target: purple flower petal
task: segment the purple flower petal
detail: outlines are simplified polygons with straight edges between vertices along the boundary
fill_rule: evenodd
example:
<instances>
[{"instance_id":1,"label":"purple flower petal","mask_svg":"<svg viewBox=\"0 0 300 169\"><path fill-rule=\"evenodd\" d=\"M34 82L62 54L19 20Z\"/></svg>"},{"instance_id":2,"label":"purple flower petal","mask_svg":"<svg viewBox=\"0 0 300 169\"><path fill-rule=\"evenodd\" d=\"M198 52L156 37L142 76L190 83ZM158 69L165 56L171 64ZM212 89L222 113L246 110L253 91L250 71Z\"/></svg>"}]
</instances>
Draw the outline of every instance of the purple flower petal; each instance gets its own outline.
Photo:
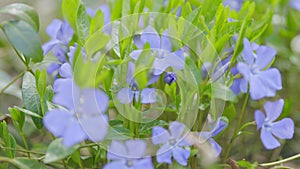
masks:
<instances>
[{"instance_id":1,"label":"purple flower petal","mask_svg":"<svg viewBox=\"0 0 300 169\"><path fill-rule=\"evenodd\" d=\"M256 53L257 51L257 57L255 63L260 69L266 68L265 67L269 64L270 64L273 59L274 58L276 54L276 50L270 47L266 46L261 46L257 49Z\"/></svg>"},{"instance_id":2,"label":"purple flower petal","mask_svg":"<svg viewBox=\"0 0 300 169\"><path fill-rule=\"evenodd\" d=\"M64 21L57 33L56 38L57 39L63 42L64 45L67 45L71 40L74 34L74 32L72 28L66 20L64 20Z\"/></svg>"},{"instance_id":3,"label":"purple flower petal","mask_svg":"<svg viewBox=\"0 0 300 169\"><path fill-rule=\"evenodd\" d=\"M45 55L49 53L51 49L52 50L56 45L59 45L60 41L53 39L55 40L52 40L44 44L43 45L42 47L43 51L43 55Z\"/></svg>"},{"instance_id":4,"label":"purple flower petal","mask_svg":"<svg viewBox=\"0 0 300 169\"><path fill-rule=\"evenodd\" d=\"M249 67L246 63L240 62L237 64L237 69L239 72L240 73L241 73L246 80L249 80L251 75L251 71Z\"/></svg>"},{"instance_id":5,"label":"purple flower petal","mask_svg":"<svg viewBox=\"0 0 300 169\"><path fill-rule=\"evenodd\" d=\"M155 103L156 101L156 95L155 88L146 88L142 90L141 95L141 103L147 104L151 103Z\"/></svg>"},{"instance_id":6,"label":"purple flower petal","mask_svg":"<svg viewBox=\"0 0 300 169\"><path fill-rule=\"evenodd\" d=\"M289 139L293 138L294 132L294 124L292 120L293 119L287 118L285 118L277 122L274 122L272 125L272 134L273 134L277 137L281 139Z\"/></svg>"},{"instance_id":7,"label":"purple flower petal","mask_svg":"<svg viewBox=\"0 0 300 169\"><path fill-rule=\"evenodd\" d=\"M279 100L272 102L267 102L264 104L264 108L266 112L266 118L267 118L266 120L271 122L277 119L280 115L282 111L284 103L284 100L283 99L279 99Z\"/></svg>"},{"instance_id":8,"label":"purple flower petal","mask_svg":"<svg viewBox=\"0 0 300 169\"><path fill-rule=\"evenodd\" d=\"M104 113L106 110L108 106L109 100L108 96L103 92L97 89L91 88L88 89L85 89L81 90L80 96L77 98L75 98L76 102L80 103L81 104L76 107L77 108L76 111L80 112L84 112L87 114L93 114Z\"/></svg>"},{"instance_id":9,"label":"purple flower petal","mask_svg":"<svg viewBox=\"0 0 300 169\"><path fill-rule=\"evenodd\" d=\"M219 117L214 128L211 132L212 132L212 137L216 136L217 135L226 128L227 124L227 123L220 119L222 118Z\"/></svg>"},{"instance_id":10,"label":"purple flower petal","mask_svg":"<svg viewBox=\"0 0 300 169\"><path fill-rule=\"evenodd\" d=\"M72 78L73 74L72 73L72 68L70 64L69 63L65 63L60 67L59 72L60 76L64 78Z\"/></svg>"},{"instance_id":11,"label":"purple flower petal","mask_svg":"<svg viewBox=\"0 0 300 169\"><path fill-rule=\"evenodd\" d=\"M263 127L261 131L260 137L261 137L262 142L266 149L270 149L268 150L276 148L280 146L280 144L275 138L272 134L271 131L267 131L269 130Z\"/></svg>"},{"instance_id":12,"label":"purple flower petal","mask_svg":"<svg viewBox=\"0 0 300 169\"><path fill-rule=\"evenodd\" d=\"M173 122L171 122L169 126L169 129L172 137L176 139L180 139L187 133L184 133L184 132L186 128L186 126L182 123L175 121Z\"/></svg>"},{"instance_id":13,"label":"purple flower petal","mask_svg":"<svg viewBox=\"0 0 300 169\"><path fill-rule=\"evenodd\" d=\"M295 9L300 11L300 0L290 0L289 5Z\"/></svg>"},{"instance_id":14,"label":"purple flower petal","mask_svg":"<svg viewBox=\"0 0 300 169\"><path fill-rule=\"evenodd\" d=\"M150 79L147 84L148 85L150 85L154 83L159 79L160 75L152 75Z\"/></svg>"},{"instance_id":15,"label":"purple flower petal","mask_svg":"<svg viewBox=\"0 0 300 169\"><path fill-rule=\"evenodd\" d=\"M265 121L265 117L264 113L259 110L256 110L255 113L255 121L257 126L257 130L262 127Z\"/></svg>"},{"instance_id":16,"label":"purple flower petal","mask_svg":"<svg viewBox=\"0 0 300 169\"><path fill-rule=\"evenodd\" d=\"M61 105L65 107L69 110L73 110L75 107L75 105L79 105L79 103L74 101L79 100L77 99L72 99L75 98L79 98L79 90L78 86L75 83L74 84L72 79L59 79L54 82L54 90L55 94L53 98L53 102L56 104L57 104Z\"/></svg>"},{"instance_id":17,"label":"purple flower petal","mask_svg":"<svg viewBox=\"0 0 300 169\"><path fill-rule=\"evenodd\" d=\"M127 169L125 162L126 161L122 162L124 161L112 161L114 162L107 163L104 167L103 169Z\"/></svg>"},{"instance_id":18,"label":"purple flower petal","mask_svg":"<svg viewBox=\"0 0 300 169\"><path fill-rule=\"evenodd\" d=\"M171 52L172 50L172 44L168 34L168 31L166 30L162 33L161 40L161 44L160 48Z\"/></svg>"},{"instance_id":19,"label":"purple flower petal","mask_svg":"<svg viewBox=\"0 0 300 169\"><path fill-rule=\"evenodd\" d=\"M160 43L161 45L160 40L161 40L159 36L155 30L150 26L148 26L144 31L141 36L141 40L145 43L147 42L150 43L151 48L155 48L159 49L160 47Z\"/></svg>"},{"instance_id":20,"label":"purple flower petal","mask_svg":"<svg viewBox=\"0 0 300 169\"><path fill-rule=\"evenodd\" d=\"M145 141L141 140L128 140L130 141L126 141L125 145L127 146L128 152L128 158L139 158L143 157L144 153L145 154L147 146Z\"/></svg>"},{"instance_id":21,"label":"purple flower petal","mask_svg":"<svg viewBox=\"0 0 300 169\"><path fill-rule=\"evenodd\" d=\"M112 141L109 148L107 155L107 158L110 160L122 160L126 159L126 158L128 154L127 155L127 150L126 146L122 142L116 141Z\"/></svg>"},{"instance_id":22,"label":"purple flower petal","mask_svg":"<svg viewBox=\"0 0 300 169\"><path fill-rule=\"evenodd\" d=\"M61 65L60 64L52 63L47 67L47 73L51 75L56 71L59 70L59 69Z\"/></svg>"},{"instance_id":23,"label":"purple flower petal","mask_svg":"<svg viewBox=\"0 0 300 169\"><path fill-rule=\"evenodd\" d=\"M131 62L128 62L128 70L126 78L126 80L128 84L132 84L130 83L132 82L134 78L135 64Z\"/></svg>"},{"instance_id":24,"label":"purple flower petal","mask_svg":"<svg viewBox=\"0 0 300 169\"><path fill-rule=\"evenodd\" d=\"M211 147L214 151L215 157L218 157L220 154L222 150L222 147L213 139L211 138L208 140L211 146Z\"/></svg>"},{"instance_id":25,"label":"purple flower petal","mask_svg":"<svg viewBox=\"0 0 300 169\"><path fill-rule=\"evenodd\" d=\"M46 33L53 39L56 39L56 36L62 24L63 24L61 20L57 19L54 19L49 25L46 29Z\"/></svg>"},{"instance_id":26,"label":"purple flower petal","mask_svg":"<svg viewBox=\"0 0 300 169\"><path fill-rule=\"evenodd\" d=\"M190 151L179 147L175 147L172 151L173 156L176 161L180 164L184 166L186 166L188 161L188 157L190 156Z\"/></svg>"},{"instance_id":27,"label":"purple flower petal","mask_svg":"<svg viewBox=\"0 0 300 169\"><path fill-rule=\"evenodd\" d=\"M162 127L158 126L154 126L156 127L153 127L152 132L152 142L154 145L167 143L169 141L170 137L170 135L168 131Z\"/></svg>"},{"instance_id":28,"label":"purple flower petal","mask_svg":"<svg viewBox=\"0 0 300 169\"><path fill-rule=\"evenodd\" d=\"M119 99L120 103L124 104L128 104L132 102L134 94L133 96L133 94L130 90L130 88L123 88L118 92L117 97Z\"/></svg>"},{"instance_id":29,"label":"purple flower petal","mask_svg":"<svg viewBox=\"0 0 300 169\"><path fill-rule=\"evenodd\" d=\"M146 157L146 158L138 160L135 164L134 163L133 169L152 169L154 168L150 157Z\"/></svg>"},{"instance_id":30,"label":"purple flower petal","mask_svg":"<svg viewBox=\"0 0 300 169\"><path fill-rule=\"evenodd\" d=\"M63 143L66 147L70 147L81 142L86 139L87 139L87 135L86 134L82 129L80 125L77 120L76 120L74 116L73 119L69 120L69 121L62 137L63 139Z\"/></svg>"},{"instance_id":31,"label":"purple flower petal","mask_svg":"<svg viewBox=\"0 0 300 169\"><path fill-rule=\"evenodd\" d=\"M253 51L251 47L251 45L248 39L244 38L243 42L244 46L244 50L243 50L242 54L247 63L251 65L255 63L254 62L255 57L253 53Z\"/></svg>"},{"instance_id":32,"label":"purple flower petal","mask_svg":"<svg viewBox=\"0 0 300 169\"><path fill-rule=\"evenodd\" d=\"M130 57L135 60L137 60L139 56L140 56L143 51L142 49L140 50L135 50L130 53Z\"/></svg>"},{"instance_id":33,"label":"purple flower petal","mask_svg":"<svg viewBox=\"0 0 300 169\"><path fill-rule=\"evenodd\" d=\"M100 7L101 10L104 14L104 23L105 25L109 23L110 21L111 16L111 12L109 6L106 4L102 5Z\"/></svg>"},{"instance_id":34,"label":"purple flower petal","mask_svg":"<svg viewBox=\"0 0 300 169\"><path fill-rule=\"evenodd\" d=\"M57 109L53 109L53 110L47 112L45 116L43 118L43 123L45 127L46 128L57 137L59 137L63 136L63 134L68 123L72 117L73 115L66 111Z\"/></svg>"},{"instance_id":35,"label":"purple flower petal","mask_svg":"<svg viewBox=\"0 0 300 169\"><path fill-rule=\"evenodd\" d=\"M163 144L165 145L161 146L157 152L156 161L159 163L165 163L163 162L170 164L172 163L171 156L172 158L172 149L171 145L167 144Z\"/></svg>"},{"instance_id":36,"label":"purple flower petal","mask_svg":"<svg viewBox=\"0 0 300 169\"><path fill-rule=\"evenodd\" d=\"M89 117L83 117L78 119L81 126L83 130L86 134L88 137L88 139L94 142L98 142L103 140L107 133L108 129L108 118L106 115L98 114L100 115L96 115Z\"/></svg>"}]
</instances>

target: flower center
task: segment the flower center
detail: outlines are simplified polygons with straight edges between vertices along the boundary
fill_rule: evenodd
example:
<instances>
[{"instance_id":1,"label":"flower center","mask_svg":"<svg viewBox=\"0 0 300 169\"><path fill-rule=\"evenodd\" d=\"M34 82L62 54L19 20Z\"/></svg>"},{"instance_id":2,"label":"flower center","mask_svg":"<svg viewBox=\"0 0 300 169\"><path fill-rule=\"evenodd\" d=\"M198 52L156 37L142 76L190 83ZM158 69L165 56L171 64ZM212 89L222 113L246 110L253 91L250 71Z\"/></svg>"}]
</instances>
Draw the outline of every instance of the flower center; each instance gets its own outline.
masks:
<instances>
[{"instance_id":1,"label":"flower center","mask_svg":"<svg viewBox=\"0 0 300 169\"><path fill-rule=\"evenodd\" d=\"M139 89L136 83L134 82L132 82L130 86L131 91L135 91L133 92L139 91Z\"/></svg>"},{"instance_id":2,"label":"flower center","mask_svg":"<svg viewBox=\"0 0 300 169\"><path fill-rule=\"evenodd\" d=\"M176 142L177 141L173 138L169 140L169 144L174 146Z\"/></svg>"},{"instance_id":3,"label":"flower center","mask_svg":"<svg viewBox=\"0 0 300 169\"><path fill-rule=\"evenodd\" d=\"M133 161L131 160L127 160L126 165L128 167L132 167L133 165Z\"/></svg>"}]
</instances>

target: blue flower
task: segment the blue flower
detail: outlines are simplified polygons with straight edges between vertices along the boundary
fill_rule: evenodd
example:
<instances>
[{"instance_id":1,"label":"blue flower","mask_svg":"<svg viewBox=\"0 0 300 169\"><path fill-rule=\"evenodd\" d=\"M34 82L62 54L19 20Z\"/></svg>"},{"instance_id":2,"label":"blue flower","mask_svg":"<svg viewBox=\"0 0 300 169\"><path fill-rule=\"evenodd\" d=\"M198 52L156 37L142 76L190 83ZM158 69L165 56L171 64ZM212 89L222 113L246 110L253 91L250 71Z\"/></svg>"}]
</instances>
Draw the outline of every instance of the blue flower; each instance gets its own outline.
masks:
<instances>
[{"instance_id":1,"label":"blue flower","mask_svg":"<svg viewBox=\"0 0 300 169\"><path fill-rule=\"evenodd\" d=\"M291 118L285 118L279 121L275 122L274 122L280 115L282 111L284 103L284 101L285 100L281 99L273 102L266 102L264 106L264 109L266 113L266 117L262 111L258 110L255 111L255 119L257 126L257 130L261 128L260 139L261 137L262 142L266 149L272 149L276 148L280 146L280 143L276 139L274 136L278 137L280 139L290 139L293 137L294 131L294 124Z\"/></svg>"},{"instance_id":2,"label":"blue flower","mask_svg":"<svg viewBox=\"0 0 300 169\"><path fill-rule=\"evenodd\" d=\"M170 85L174 82L176 82L177 78L176 73L172 72L167 72L164 77L164 82L169 85Z\"/></svg>"},{"instance_id":3,"label":"blue flower","mask_svg":"<svg viewBox=\"0 0 300 169\"><path fill-rule=\"evenodd\" d=\"M124 104L128 104L132 102L134 98L137 103L139 100L139 96L141 93L141 103L147 104L156 102L156 95L155 88L144 88L141 92L137 84L134 79L133 74L135 69L135 65L131 62L129 62L128 65L128 72L126 78L127 84L128 82L129 87L122 88L119 92L118 91L117 97L123 105Z\"/></svg>"},{"instance_id":4,"label":"blue flower","mask_svg":"<svg viewBox=\"0 0 300 169\"><path fill-rule=\"evenodd\" d=\"M154 145L163 144L159 149L156 154L156 158L158 163L162 163L165 162L171 165L172 161L171 157L173 156L176 161L180 164L186 167L188 159L190 155L190 150L184 149L184 147L192 145L189 143L184 139L186 132L185 133L186 127L184 124L175 121L175 122L170 123L169 128L170 133L165 129L164 128L159 126L155 126L152 131L152 142Z\"/></svg>"},{"instance_id":5,"label":"blue flower","mask_svg":"<svg viewBox=\"0 0 300 169\"><path fill-rule=\"evenodd\" d=\"M257 100L266 97L272 97L276 95L276 90L282 89L281 76L279 71L275 68L271 68L265 69L272 61L276 54L276 50L270 47L266 46L260 46L254 43L251 45L248 39L244 39L244 49L242 53L243 58L245 62L239 62L236 67L236 68L231 71L239 72L243 77L235 80L231 88L236 95L240 92L246 93L248 89L248 83L250 87L250 95L253 100Z\"/></svg>"},{"instance_id":6,"label":"blue flower","mask_svg":"<svg viewBox=\"0 0 300 169\"><path fill-rule=\"evenodd\" d=\"M135 60L137 60L143 50L142 49L144 45L144 44L149 43L151 48L151 49L156 56L154 60L153 65L154 70L153 75L159 75L163 73L168 67L172 67L178 70L182 70L184 67L184 53L182 49L180 49L174 52L172 52L172 46L171 41L168 36L168 32L167 31L163 32L161 37L159 37L158 33L150 26L148 26L141 35L140 38L135 38L135 42L136 46L140 49L136 50L135 50L130 53L130 57L134 59Z\"/></svg>"},{"instance_id":7,"label":"blue flower","mask_svg":"<svg viewBox=\"0 0 300 169\"><path fill-rule=\"evenodd\" d=\"M104 169L152 169L154 168L151 160L151 157L144 157L144 155L146 151L146 144L144 141L140 140L129 140L124 143L117 141L112 141L107 154L107 159L112 160L112 161L104 166Z\"/></svg>"},{"instance_id":8,"label":"blue flower","mask_svg":"<svg viewBox=\"0 0 300 169\"><path fill-rule=\"evenodd\" d=\"M53 102L64 107L64 109L54 109L47 112L43 119L44 126L57 137L62 137L63 143L65 146L69 147L82 141L88 139L95 142L103 140L107 132L108 128L108 119L107 115L103 114L106 110L108 106L109 100L107 95L103 92L97 89L92 88L80 89L71 78L65 78L57 79L54 83L54 90L55 94L53 98Z\"/></svg>"},{"instance_id":9,"label":"blue flower","mask_svg":"<svg viewBox=\"0 0 300 169\"><path fill-rule=\"evenodd\" d=\"M289 5L293 8L300 11L300 0L290 0Z\"/></svg>"},{"instance_id":10,"label":"blue flower","mask_svg":"<svg viewBox=\"0 0 300 169\"><path fill-rule=\"evenodd\" d=\"M231 9L235 9L233 10L239 11L241 8L243 1L244 0L225 0L223 3L224 6L229 6L230 8Z\"/></svg>"},{"instance_id":11,"label":"blue flower","mask_svg":"<svg viewBox=\"0 0 300 169\"><path fill-rule=\"evenodd\" d=\"M51 51L51 49L53 53L57 58L59 63L64 63L67 61L66 54L68 50L68 45L71 40L73 36L74 32L70 25L69 25L67 21L63 21L63 22L57 19L54 19L47 28L46 30L47 34L51 37L51 40L43 45L42 47L45 55ZM56 63L52 63L47 69L48 74L51 74L55 71L60 67L60 64Z\"/></svg>"},{"instance_id":12,"label":"blue flower","mask_svg":"<svg viewBox=\"0 0 300 169\"><path fill-rule=\"evenodd\" d=\"M227 123L222 120L220 119L222 118L218 118L214 127L211 131L207 132L201 132L197 134L202 139L207 140L210 144L214 151L215 156L218 157L222 150L221 146L213 139L213 138L226 128L227 124Z\"/></svg>"}]
</instances>

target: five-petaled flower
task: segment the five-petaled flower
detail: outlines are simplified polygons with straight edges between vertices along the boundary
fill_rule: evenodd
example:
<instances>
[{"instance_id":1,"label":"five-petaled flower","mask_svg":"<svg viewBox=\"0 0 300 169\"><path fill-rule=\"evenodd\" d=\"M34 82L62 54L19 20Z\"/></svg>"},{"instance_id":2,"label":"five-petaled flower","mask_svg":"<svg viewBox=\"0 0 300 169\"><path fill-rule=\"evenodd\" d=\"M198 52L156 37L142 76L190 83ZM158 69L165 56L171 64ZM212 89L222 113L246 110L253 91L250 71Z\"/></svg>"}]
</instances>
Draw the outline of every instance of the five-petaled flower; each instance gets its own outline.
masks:
<instances>
[{"instance_id":1,"label":"five-petaled flower","mask_svg":"<svg viewBox=\"0 0 300 169\"><path fill-rule=\"evenodd\" d=\"M180 164L186 167L188 159L190 155L190 151L191 150L183 148L191 145L192 144L185 140L186 132L186 126L183 124L179 122L175 121L170 123L169 128L170 133L165 129L164 128L159 126L155 126L152 131L152 142L154 145L163 144L159 149L156 154L156 159L158 163L162 163L165 162L169 164L173 163L171 158L173 156L176 161Z\"/></svg>"},{"instance_id":2,"label":"five-petaled flower","mask_svg":"<svg viewBox=\"0 0 300 169\"><path fill-rule=\"evenodd\" d=\"M112 160L112 161L104 166L104 169L152 169L154 168L151 160L151 157L147 156L145 157L146 150L147 146L145 141L141 140L129 140L124 143L117 141L112 141L107 154L107 159Z\"/></svg>"},{"instance_id":3,"label":"five-petaled flower","mask_svg":"<svg viewBox=\"0 0 300 169\"><path fill-rule=\"evenodd\" d=\"M130 57L134 59L136 61L143 51L143 47L146 43L150 43L151 50L156 57L154 60L153 65L152 65L154 69L153 75L156 76L162 74L168 67L172 67L178 70L182 70L184 67L184 53L182 49L178 49L177 51L173 52L172 51L172 44L170 39L168 36L168 31L164 31L160 37L156 31L150 26L148 26L141 35L139 39L138 37L135 41L136 46L140 49L136 50L135 50L130 53Z\"/></svg>"},{"instance_id":4,"label":"five-petaled flower","mask_svg":"<svg viewBox=\"0 0 300 169\"><path fill-rule=\"evenodd\" d=\"M82 141L88 139L95 142L103 140L106 135L108 128L108 117L104 113L107 109L109 100L107 95L103 92L97 89L91 88L84 89L80 89L75 83L72 78L62 78L56 80L54 84L54 90L55 94L53 98L53 102L64 107L66 109L54 109L47 112L43 119L44 126L57 137L62 137L63 143L65 146L69 147Z\"/></svg>"},{"instance_id":5,"label":"five-petaled flower","mask_svg":"<svg viewBox=\"0 0 300 169\"><path fill-rule=\"evenodd\" d=\"M255 111L255 119L257 126L257 130L261 128L261 132L260 137L262 141L262 142L266 149L272 149L276 148L280 146L279 142L274 136L278 137L280 139L290 139L293 137L294 131L294 124L291 118L285 118L279 121L275 122L273 121L275 120L279 117L282 111L284 103L284 100L281 99L274 102L266 102L264 106L265 111L266 113L266 117L262 111L258 110Z\"/></svg>"},{"instance_id":6,"label":"five-petaled flower","mask_svg":"<svg viewBox=\"0 0 300 169\"><path fill-rule=\"evenodd\" d=\"M243 59L246 61L237 63L236 70L244 77L242 78L235 79L233 84L231 88L235 94L238 94L240 91L244 93L248 92L248 83L250 86L250 95L253 100L257 100L266 97L272 97L276 95L276 90L280 90L282 87L281 76L279 71L275 68L271 68L265 69L272 61L276 54L276 50L270 47L266 46L260 46L255 43L250 44L250 42L245 37L244 42L244 49L242 53Z\"/></svg>"},{"instance_id":7,"label":"five-petaled flower","mask_svg":"<svg viewBox=\"0 0 300 169\"><path fill-rule=\"evenodd\" d=\"M122 104L128 104L132 102L134 98L137 103L139 100L139 96L141 93L141 103L147 104L156 102L156 95L155 88L144 88L140 93L140 90L137 83L135 81L133 75L134 75L135 65L131 62L129 62L128 65L128 72L126 77L126 81L129 86L129 87L122 88L119 92L118 91L117 97Z\"/></svg>"},{"instance_id":8,"label":"five-petaled flower","mask_svg":"<svg viewBox=\"0 0 300 169\"><path fill-rule=\"evenodd\" d=\"M211 131L197 133L198 137L199 135L201 139L207 140L210 144L214 152L215 156L219 156L222 150L222 148L213 138L226 128L227 124L226 122L225 122L219 117L216 122L216 123L214 127Z\"/></svg>"}]
</instances>

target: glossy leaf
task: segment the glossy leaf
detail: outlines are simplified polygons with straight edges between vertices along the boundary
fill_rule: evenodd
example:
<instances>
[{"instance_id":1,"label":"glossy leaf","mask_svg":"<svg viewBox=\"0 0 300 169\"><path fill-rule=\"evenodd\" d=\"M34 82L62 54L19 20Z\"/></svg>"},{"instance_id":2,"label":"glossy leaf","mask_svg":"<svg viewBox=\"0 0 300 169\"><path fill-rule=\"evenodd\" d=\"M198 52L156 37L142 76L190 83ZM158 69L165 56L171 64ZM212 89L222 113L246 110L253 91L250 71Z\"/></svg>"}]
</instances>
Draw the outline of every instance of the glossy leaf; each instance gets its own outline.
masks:
<instances>
[{"instance_id":1,"label":"glossy leaf","mask_svg":"<svg viewBox=\"0 0 300 169\"><path fill-rule=\"evenodd\" d=\"M37 31L39 30L39 18L37 13L35 9L30 6L26 5L27 4L17 3L12 3L14 4L10 4L1 8L0 9L0 15L1 13L13 15L17 17L17 18L22 20L28 23Z\"/></svg>"},{"instance_id":2,"label":"glossy leaf","mask_svg":"<svg viewBox=\"0 0 300 169\"><path fill-rule=\"evenodd\" d=\"M8 39L13 46L25 56L26 60L32 59L33 62L41 62L43 59L43 51L41 47L41 43L39 39L38 35L35 29L29 24L24 21L20 20L21 21L8 21L3 23L3 27L2 28Z\"/></svg>"},{"instance_id":3,"label":"glossy leaf","mask_svg":"<svg viewBox=\"0 0 300 169\"><path fill-rule=\"evenodd\" d=\"M62 12L65 19L67 20L74 30L76 30L77 26L76 25L76 20L77 18L75 17L77 13L78 9L80 5L80 0L63 0L62 5Z\"/></svg>"}]
</instances>

